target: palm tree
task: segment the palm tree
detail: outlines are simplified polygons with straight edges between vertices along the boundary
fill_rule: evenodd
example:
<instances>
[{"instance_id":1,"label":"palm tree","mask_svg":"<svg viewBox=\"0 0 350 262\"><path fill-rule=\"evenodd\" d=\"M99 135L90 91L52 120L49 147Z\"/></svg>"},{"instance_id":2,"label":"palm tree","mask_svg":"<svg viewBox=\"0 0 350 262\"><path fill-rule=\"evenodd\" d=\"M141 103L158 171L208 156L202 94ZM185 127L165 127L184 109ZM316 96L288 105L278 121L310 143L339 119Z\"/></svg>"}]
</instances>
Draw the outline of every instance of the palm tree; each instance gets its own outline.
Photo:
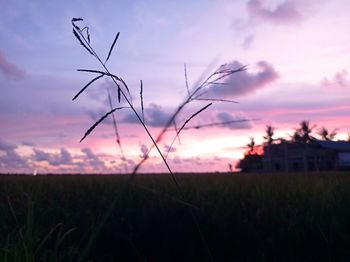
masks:
<instances>
[{"instance_id":1,"label":"palm tree","mask_svg":"<svg viewBox=\"0 0 350 262\"><path fill-rule=\"evenodd\" d=\"M311 142L310 141L314 138L311 136L312 130L317 126L315 125L314 125L310 127L310 122L306 120L304 120L300 123L300 127L296 130L296 135L295 133L297 139L300 139L300 142L305 143Z\"/></svg>"},{"instance_id":2,"label":"palm tree","mask_svg":"<svg viewBox=\"0 0 350 262\"><path fill-rule=\"evenodd\" d=\"M249 149L248 153L249 155L253 154L255 147L255 141L254 137L250 137L250 142L245 146Z\"/></svg>"},{"instance_id":3,"label":"palm tree","mask_svg":"<svg viewBox=\"0 0 350 262\"><path fill-rule=\"evenodd\" d=\"M265 129L266 135L262 137L264 138L266 142L265 143L266 145L270 145L272 144L274 140L273 135L274 137L274 132L275 128L273 126L269 125L267 125Z\"/></svg>"},{"instance_id":4,"label":"palm tree","mask_svg":"<svg viewBox=\"0 0 350 262\"><path fill-rule=\"evenodd\" d=\"M267 155L268 162L267 163L267 167L268 171L271 171L271 164L272 160L271 155L271 148L270 148L274 140L274 138L273 137L275 128L270 125L267 125L265 129L266 135L262 137L265 139L265 146L267 150L267 152L264 152L265 157Z\"/></svg>"},{"instance_id":5,"label":"palm tree","mask_svg":"<svg viewBox=\"0 0 350 262\"><path fill-rule=\"evenodd\" d=\"M334 139L337 133L337 129L335 129L331 132L330 132L324 127L323 127L318 131L318 135L320 135L322 139L323 140L330 141Z\"/></svg>"},{"instance_id":6,"label":"palm tree","mask_svg":"<svg viewBox=\"0 0 350 262\"><path fill-rule=\"evenodd\" d=\"M300 127L295 130L295 132L292 137L292 141L295 142L303 143L305 147L303 151L303 161L304 171L306 172L308 168L307 165L307 153L308 143L314 138L311 136L312 130L317 126L315 125L314 125L310 127L310 122L306 120L302 120L304 121L300 122Z\"/></svg>"},{"instance_id":7,"label":"palm tree","mask_svg":"<svg viewBox=\"0 0 350 262\"><path fill-rule=\"evenodd\" d=\"M295 131L291 137L292 142L302 142L301 136L298 131L299 130L295 130Z\"/></svg>"}]
</instances>

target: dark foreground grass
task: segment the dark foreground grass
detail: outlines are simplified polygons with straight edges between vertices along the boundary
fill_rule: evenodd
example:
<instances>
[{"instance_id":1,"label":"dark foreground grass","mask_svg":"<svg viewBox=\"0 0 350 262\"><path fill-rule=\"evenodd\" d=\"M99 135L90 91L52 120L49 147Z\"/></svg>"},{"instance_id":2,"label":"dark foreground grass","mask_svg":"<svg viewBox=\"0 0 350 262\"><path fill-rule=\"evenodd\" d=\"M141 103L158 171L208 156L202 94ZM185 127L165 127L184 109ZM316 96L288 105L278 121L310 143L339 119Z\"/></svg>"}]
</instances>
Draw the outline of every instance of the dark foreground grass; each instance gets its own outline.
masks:
<instances>
[{"instance_id":1,"label":"dark foreground grass","mask_svg":"<svg viewBox=\"0 0 350 262\"><path fill-rule=\"evenodd\" d=\"M192 208L198 219L198 223L215 261L350 261L350 173L324 173L322 174L226 175L205 174L199 175L182 175L178 176L186 200L198 208ZM123 188L126 177L118 176L40 176L35 177L21 176L1 176L0 181L0 261L76 261L90 235L108 207L114 195ZM135 183L153 190L146 190L130 184L119 200L111 216L96 240L88 256L91 261L210 261L208 256L186 205L171 198L178 199L177 191L169 177L160 175L139 175Z\"/></svg>"}]
</instances>

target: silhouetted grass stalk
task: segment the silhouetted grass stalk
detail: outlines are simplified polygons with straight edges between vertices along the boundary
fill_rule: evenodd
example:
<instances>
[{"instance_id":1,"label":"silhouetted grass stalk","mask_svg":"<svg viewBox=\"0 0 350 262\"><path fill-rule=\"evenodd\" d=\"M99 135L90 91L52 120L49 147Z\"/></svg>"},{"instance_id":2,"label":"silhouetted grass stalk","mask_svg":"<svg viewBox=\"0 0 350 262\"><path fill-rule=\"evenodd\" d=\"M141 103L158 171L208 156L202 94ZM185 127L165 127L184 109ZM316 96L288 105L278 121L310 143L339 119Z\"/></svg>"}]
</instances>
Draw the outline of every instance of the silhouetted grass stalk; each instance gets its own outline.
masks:
<instances>
[{"instance_id":1,"label":"silhouetted grass stalk","mask_svg":"<svg viewBox=\"0 0 350 262\"><path fill-rule=\"evenodd\" d=\"M90 36L87 26L81 30L75 23L84 19L79 18L73 18L72 21L74 35L85 49L98 60L104 71L85 69L79 69L79 71L101 74L91 80L88 84L83 87L73 99L74 100L90 86L91 84L104 76L109 76L118 89L118 101L120 101L122 96L134 114L152 142L150 149L148 151L134 168L127 180L126 185L133 181L140 167L148 158L150 152L154 147L159 154L169 173L176 187L181 202L187 202L179 184L166 159L166 157L159 148L158 144L162 139L164 135L173 124L177 131L174 140L193 118L208 108L212 103L208 104L193 114L181 125L180 129L177 130L176 119L185 106L191 102L197 100L228 102L235 102L231 101L218 99L213 99L202 97L207 93L204 89L214 84L222 84L217 82L235 73L245 70L245 66L234 70L228 69L223 69L222 66L207 78L196 88L191 93L188 84L186 64L185 67L185 79L188 96L177 108L156 138L153 137L145 123L143 104L143 86L141 80L141 88L140 93L142 118L133 105L131 95L128 86L122 78L115 75L111 74L106 64L110 57L114 47L119 37L120 33L118 32L110 48L105 62L102 62L101 58L95 51L90 44ZM93 232L89 240L78 261L83 261L87 255L92 245L108 218L111 214L118 199L126 187L123 188L114 198ZM191 207L189 210L210 259L213 260L210 250L203 235L196 217ZM81 140L84 140L92 131L96 127L108 116L116 110L122 108L113 108L110 101L111 110L103 116L103 117L90 127ZM120 139L115 128L117 139L120 143ZM86 29L87 37L82 33ZM116 128L115 120L113 117L115 126Z\"/></svg>"}]
</instances>

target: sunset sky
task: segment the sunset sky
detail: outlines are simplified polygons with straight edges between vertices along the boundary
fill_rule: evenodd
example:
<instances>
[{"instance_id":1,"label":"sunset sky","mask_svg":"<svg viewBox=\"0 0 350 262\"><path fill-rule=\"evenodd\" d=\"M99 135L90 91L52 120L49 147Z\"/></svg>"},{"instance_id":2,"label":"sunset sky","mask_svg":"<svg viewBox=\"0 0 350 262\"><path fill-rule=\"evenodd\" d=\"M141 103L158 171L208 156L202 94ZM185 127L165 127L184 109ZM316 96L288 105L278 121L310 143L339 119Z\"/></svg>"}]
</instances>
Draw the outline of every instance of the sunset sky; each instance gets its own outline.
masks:
<instances>
[{"instance_id":1,"label":"sunset sky","mask_svg":"<svg viewBox=\"0 0 350 262\"><path fill-rule=\"evenodd\" d=\"M107 89L112 90L114 106L118 106L115 89L110 79L104 77L92 85L77 100L71 101L75 94L96 75L75 71L79 68L103 70L101 66L79 43L72 33L71 18L76 17L85 18L78 26L88 26L93 47L104 60L117 31L120 35L107 66L111 72L123 78L129 85L134 105L140 112L140 80L143 80L145 115L146 123L153 135L157 136L165 122L187 95L184 73L186 63L189 86L194 89L203 78L225 63L235 69L246 64L247 70L233 75L223 81L225 85L210 85L207 91L211 98L235 100L239 103L215 103L188 123L189 126L244 119L249 120L231 125L183 131L168 156L169 164L175 172L228 171L228 163L234 164L243 154L250 137L261 143L266 124L276 127L276 137L288 138L303 119L317 125L314 134L323 126L331 130L338 129L337 139L346 139L350 130L350 5L349 0L234 0L162 1L158 0L72 1L0 1L0 173L15 172L38 173L109 173L130 171L152 144L142 127L137 123L127 107L115 113L125 157L124 161L116 142L110 117L81 143L79 141L89 127L109 110ZM167 170L154 149L141 172L163 172ZM190 103L176 120L179 127L194 113L208 103L201 101ZM174 137L174 132L169 132L158 145L165 153Z\"/></svg>"}]
</instances>

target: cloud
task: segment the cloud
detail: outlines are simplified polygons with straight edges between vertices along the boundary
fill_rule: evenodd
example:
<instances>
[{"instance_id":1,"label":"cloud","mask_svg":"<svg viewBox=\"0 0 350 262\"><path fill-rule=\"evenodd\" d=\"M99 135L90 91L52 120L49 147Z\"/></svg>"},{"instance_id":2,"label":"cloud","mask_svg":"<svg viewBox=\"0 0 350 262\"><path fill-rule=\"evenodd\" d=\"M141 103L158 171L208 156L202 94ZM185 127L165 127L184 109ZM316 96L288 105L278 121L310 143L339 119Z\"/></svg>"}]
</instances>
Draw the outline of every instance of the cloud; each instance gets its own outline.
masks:
<instances>
[{"instance_id":1,"label":"cloud","mask_svg":"<svg viewBox=\"0 0 350 262\"><path fill-rule=\"evenodd\" d=\"M279 75L272 65L265 61L260 61L255 65L258 71L249 73L249 69L245 71L230 75L224 81L224 85L211 85L208 90L207 96L211 98L230 98L250 94L259 89L273 82L279 78ZM240 68L244 65L237 61L231 63L226 65L229 68Z\"/></svg>"},{"instance_id":2,"label":"cloud","mask_svg":"<svg viewBox=\"0 0 350 262\"><path fill-rule=\"evenodd\" d=\"M303 19L303 15L301 12L302 7L299 1L285 0L275 6L276 7L271 8L267 6L266 1L262 0L250 0L247 4L248 11L252 17L257 18L264 21L272 23L285 24L297 22Z\"/></svg>"},{"instance_id":3,"label":"cloud","mask_svg":"<svg viewBox=\"0 0 350 262\"><path fill-rule=\"evenodd\" d=\"M95 122L99 121L110 109L108 108L104 109L98 109L95 111L92 110L88 110L87 113L91 119ZM109 116L102 121L101 124L111 124L113 123L111 114Z\"/></svg>"},{"instance_id":4,"label":"cloud","mask_svg":"<svg viewBox=\"0 0 350 262\"><path fill-rule=\"evenodd\" d=\"M32 148L34 153L33 158L34 160L39 162L43 161L47 161L50 165L54 166L67 165L72 165L73 163L72 157L68 150L64 149L66 148L61 148L59 153L48 153L42 150L36 148Z\"/></svg>"},{"instance_id":5,"label":"cloud","mask_svg":"<svg viewBox=\"0 0 350 262\"><path fill-rule=\"evenodd\" d=\"M145 158L149 150L148 148L145 144L141 144L140 147L141 154L140 156L141 158Z\"/></svg>"},{"instance_id":6,"label":"cloud","mask_svg":"<svg viewBox=\"0 0 350 262\"><path fill-rule=\"evenodd\" d=\"M172 153L177 151L178 150L174 147L170 147L169 145L165 144L164 147L164 151L167 152Z\"/></svg>"},{"instance_id":7,"label":"cloud","mask_svg":"<svg viewBox=\"0 0 350 262\"><path fill-rule=\"evenodd\" d=\"M4 54L0 51L0 70L3 74L6 77L15 80L19 80L24 78L25 74L24 70L23 70L16 65L7 60L7 59Z\"/></svg>"},{"instance_id":8,"label":"cloud","mask_svg":"<svg viewBox=\"0 0 350 262\"><path fill-rule=\"evenodd\" d=\"M226 112L221 112L216 115L216 117L218 122L228 122L235 121L232 123L223 125L223 127L226 127L230 129L251 129L252 127L251 121L250 121L245 117L242 115L236 115L234 116Z\"/></svg>"},{"instance_id":9,"label":"cloud","mask_svg":"<svg viewBox=\"0 0 350 262\"><path fill-rule=\"evenodd\" d=\"M36 146L35 145L34 143L27 141L22 141L22 145L32 147Z\"/></svg>"},{"instance_id":10,"label":"cloud","mask_svg":"<svg viewBox=\"0 0 350 262\"><path fill-rule=\"evenodd\" d=\"M113 170L109 168L105 164L100 155L95 154L91 149L87 148L80 149L83 154L73 155L66 149L62 147L58 153L51 153L35 148L33 148L34 153L31 158L35 166L38 166L38 162L47 162L50 166L48 170L50 172L56 173L89 172L109 172ZM102 155L105 157L109 160L105 160L110 162L109 155Z\"/></svg>"},{"instance_id":11,"label":"cloud","mask_svg":"<svg viewBox=\"0 0 350 262\"><path fill-rule=\"evenodd\" d=\"M88 148L84 148L80 150L85 154L85 156L84 163L86 160L86 164L90 165L93 169L100 170L105 170L106 168L105 163L101 160L100 160L98 156L92 152L92 150Z\"/></svg>"},{"instance_id":12,"label":"cloud","mask_svg":"<svg viewBox=\"0 0 350 262\"><path fill-rule=\"evenodd\" d=\"M244 38L242 45L242 48L247 49L251 48L253 44L254 40L254 35L251 34Z\"/></svg>"},{"instance_id":13,"label":"cloud","mask_svg":"<svg viewBox=\"0 0 350 262\"><path fill-rule=\"evenodd\" d=\"M350 88L350 77L349 73L345 70L341 70L343 71L336 72L332 79L324 78L321 84L323 87L328 88L337 88L341 89L344 88Z\"/></svg>"},{"instance_id":14,"label":"cloud","mask_svg":"<svg viewBox=\"0 0 350 262\"><path fill-rule=\"evenodd\" d=\"M146 110L147 124L148 124L155 127L164 127L171 117L171 114L163 110L162 107L155 104L151 104L149 108L147 109Z\"/></svg>"},{"instance_id":15,"label":"cloud","mask_svg":"<svg viewBox=\"0 0 350 262\"><path fill-rule=\"evenodd\" d=\"M166 125L172 115L168 112L165 111L161 106L154 104L150 104L150 106L149 107L145 109L145 121L148 126L158 127L162 127ZM136 117L133 112L129 112L122 120L122 122L129 123L139 123L139 121Z\"/></svg>"},{"instance_id":16,"label":"cloud","mask_svg":"<svg viewBox=\"0 0 350 262\"><path fill-rule=\"evenodd\" d=\"M22 168L29 168L28 163L26 158L19 155L15 150L18 146L14 145L2 140L0 140L0 149L3 153L4 154L0 154L0 167L5 169Z\"/></svg>"},{"instance_id":17,"label":"cloud","mask_svg":"<svg viewBox=\"0 0 350 262\"><path fill-rule=\"evenodd\" d=\"M14 150L17 146L13 144L7 142L1 139L0 140L0 150L3 151Z\"/></svg>"}]
</instances>

